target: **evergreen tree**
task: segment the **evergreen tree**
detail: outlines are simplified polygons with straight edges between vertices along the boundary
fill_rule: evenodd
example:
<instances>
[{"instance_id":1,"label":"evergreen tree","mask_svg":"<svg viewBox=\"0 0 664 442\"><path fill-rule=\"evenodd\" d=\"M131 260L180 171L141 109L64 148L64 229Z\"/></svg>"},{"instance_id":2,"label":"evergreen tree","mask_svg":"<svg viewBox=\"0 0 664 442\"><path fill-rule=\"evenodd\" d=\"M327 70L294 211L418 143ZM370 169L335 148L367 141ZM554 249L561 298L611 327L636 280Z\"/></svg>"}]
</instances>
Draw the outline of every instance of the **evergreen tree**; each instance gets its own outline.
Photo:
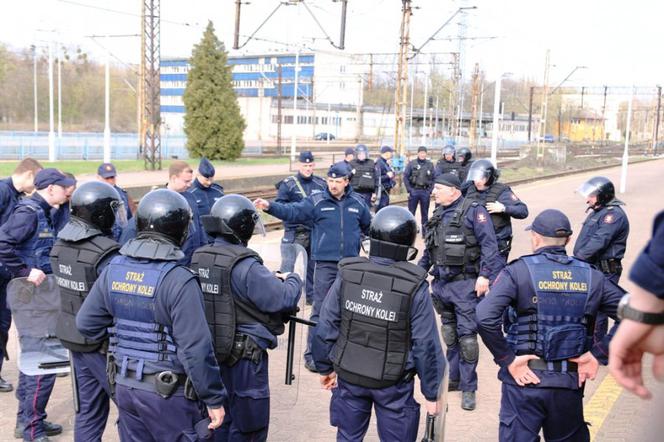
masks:
<instances>
[{"instance_id":1,"label":"evergreen tree","mask_svg":"<svg viewBox=\"0 0 664 442\"><path fill-rule=\"evenodd\" d=\"M183 98L185 107L184 130L187 137L187 149L193 157L206 157L212 160L232 160L239 157L244 147L243 134L246 125L240 111L232 84L231 67L227 65L227 55L224 45L215 35L213 24L209 22L202 39L193 49L187 83Z\"/></svg>"}]
</instances>

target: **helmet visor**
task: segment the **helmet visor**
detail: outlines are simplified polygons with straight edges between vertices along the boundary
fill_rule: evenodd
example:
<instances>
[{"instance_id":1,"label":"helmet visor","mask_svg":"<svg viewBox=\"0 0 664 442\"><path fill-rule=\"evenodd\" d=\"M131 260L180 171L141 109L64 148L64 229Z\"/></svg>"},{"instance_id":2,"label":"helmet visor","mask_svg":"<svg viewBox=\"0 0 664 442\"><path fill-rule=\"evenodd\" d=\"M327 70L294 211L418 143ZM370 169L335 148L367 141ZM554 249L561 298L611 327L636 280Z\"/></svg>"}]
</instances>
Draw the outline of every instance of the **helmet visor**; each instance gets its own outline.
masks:
<instances>
[{"instance_id":1,"label":"helmet visor","mask_svg":"<svg viewBox=\"0 0 664 442\"><path fill-rule=\"evenodd\" d=\"M575 191L579 194L586 198L597 195L600 191L600 187L597 183L585 182Z\"/></svg>"},{"instance_id":2,"label":"helmet visor","mask_svg":"<svg viewBox=\"0 0 664 442\"><path fill-rule=\"evenodd\" d=\"M117 225L123 228L127 226L128 222L126 208L123 202L117 201L112 201L111 206L114 212L115 216L115 221Z\"/></svg>"},{"instance_id":3,"label":"helmet visor","mask_svg":"<svg viewBox=\"0 0 664 442\"><path fill-rule=\"evenodd\" d=\"M490 176L490 172L487 168L481 167L471 167L468 172L468 174L466 178L466 182L472 182L484 180L488 179Z\"/></svg>"},{"instance_id":4,"label":"helmet visor","mask_svg":"<svg viewBox=\"0 0 664 442\"><path fill-rule=\"evenodd\" d=\"M253 235L256 235L264 237L266 236L266 229L264 223L260 214L258 213L254 213L253 217L255 221L254 229L253 231Z\"/></svg>"}]
</instances>

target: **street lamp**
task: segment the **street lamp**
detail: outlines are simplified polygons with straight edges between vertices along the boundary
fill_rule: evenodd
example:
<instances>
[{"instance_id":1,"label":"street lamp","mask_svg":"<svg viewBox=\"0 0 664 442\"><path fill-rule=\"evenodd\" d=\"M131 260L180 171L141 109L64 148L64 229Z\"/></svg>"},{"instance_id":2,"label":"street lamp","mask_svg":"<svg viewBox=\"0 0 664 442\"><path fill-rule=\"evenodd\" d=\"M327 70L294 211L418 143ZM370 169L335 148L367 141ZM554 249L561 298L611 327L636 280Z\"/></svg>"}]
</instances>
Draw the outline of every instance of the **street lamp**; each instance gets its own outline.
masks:
<instances>
[{"instance_id":1,"label":"street lamp","mask_svg":"<svg viewBox=\"0 0 664 442\"><path fill-rule=\"evenodd\" d=\"M495 83L494 103L493 118L492 138L491 149L491 161L496 168L497 164L497 147L499 127L500 106L501 84L502 79L508 77L512 74L508 72L509 73L503 73L499 75Z\"/></svg>"}]
</instances>

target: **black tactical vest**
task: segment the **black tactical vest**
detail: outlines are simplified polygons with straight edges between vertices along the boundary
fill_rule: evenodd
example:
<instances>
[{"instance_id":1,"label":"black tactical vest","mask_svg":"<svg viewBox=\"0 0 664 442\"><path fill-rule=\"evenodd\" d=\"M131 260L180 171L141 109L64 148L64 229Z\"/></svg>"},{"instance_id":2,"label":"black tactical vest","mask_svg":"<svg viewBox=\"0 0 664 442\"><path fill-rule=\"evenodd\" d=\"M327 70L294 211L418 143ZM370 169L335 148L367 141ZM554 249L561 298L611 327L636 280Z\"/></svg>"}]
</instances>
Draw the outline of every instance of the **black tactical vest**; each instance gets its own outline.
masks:
<instances>
[{"instance_id":1,"label":"black tactical vest","mask_svg":"<svg viewBox=\"0 0 664 442\"><path fill-rule=\"evenodd\" d=\"M443 159L439 159L436 165L436 168L439 174L450 173L459 176L461 167L460 163L456 162L457 161L451 162L446 161L448 160Z\"/></svg>"},{"instance_id":2,"label":"black tactical vest","mask_svg":"<svg viewBox=\"0 0 664 442\"><path fill-rule=\"evenodd\" d=\"M237 262L248 257L254 257L262 264L262 259L255 251L239 245L231 245L217 246L209 245L200 248L193 254L190 268L199 275L204 298L206 318L212 335L217 359L220 364L227 359L230 354L235 337L236 325L261 323L275 336L284 334L284 324L280 314L270 314L259 311L255 306L232 295L231 278L231 273Z\"/></svg>"},{"instance_id":3,"label":"black tactical vest","mask_svg":"<svg viewBox=\"0 0 664 442\"><path fill-rule=\"evenodd\" d=\"M61 310L56 327L56 334L66 348L73 351L84 352L92 352L99 349L101 343L86 338L80 334L76 327L76 316L85 298L97 279L97 265L106 257L120 248L119 244L115 241L102 235L98 235L84 240L75 242L58 239L52 248L50 256L52 271L60 288Z\"/></svg>"},{"instance_id":4,"label":"black tactical vest","mask_svg":"<svg viewBox=\"0 0 664 442\"><path fill-rule=\"evenodd\" d=\"M470 276L475 276L479 273L480 247L472 229L465 226L464 219L469 208L479 203L465 199L462 203L457 206L447 224L443 222L441 216L434 215L427 225L427 234L425 242L435 266L458 266L463 267L463 272Z\"/></svg>"},{"instance_id":5,"label":"black tactical vest","mask_svg":"<svg viewBox=\"0 0 664 442\"><path fill-rule=\"evenodd\" d=\"M428 274L422 268L407 262L398 262L388 266L373 264L365 258L347 258L340 261L339 270L342 280L340 297L341 319L339 337L332 350L331 357L336 374L345 381L368 388L384 388L398 383L403 377L411 340L410 325L410 313L413 296Z\"/></svg>"},{"instance_id":6,"label":"black tactical vest","mask_svg":"<svg viewBox=\"0 0 664 442\"><path fill-rule=\"evenodd\" d=\"M410 182L413 186L420 188L427 188L431 183L433 179L435 174L434 167L432 161L426 160L424 164L420 164L417 159L410 162L411 167Z\"/></svg>"},{"instance_id":7,"label":"black tactical vest","mask_svg":"<svg viewBox=\"0 0 664 442\"><path fill-rule=\"evenodd\" d=\"M494 183L486 192L486 200L482 200L479 192L475 186L470 186L466 194L466 198L475 201L484 206L488 203L492 203L496 202L501 194L508 189L508 186L502 183ZM509 215L504 212L502 213L496 213L490 214L494 227L494 231L498 232L507 226L511 226L511 219Z\"/></svg>"},{"instance_id":8,"label":"black tactical vest","mask_svg":"<svg viewBox=\"0 0 664 442\"><path fill-rule=\"evenodd\" d=\"M350 183L354 191L363 193L372 192L375 190L375 164L373 160L369 159L363 162L355 160L351 161L351 167L354 171Z\"/></svg>"}]
</instances>

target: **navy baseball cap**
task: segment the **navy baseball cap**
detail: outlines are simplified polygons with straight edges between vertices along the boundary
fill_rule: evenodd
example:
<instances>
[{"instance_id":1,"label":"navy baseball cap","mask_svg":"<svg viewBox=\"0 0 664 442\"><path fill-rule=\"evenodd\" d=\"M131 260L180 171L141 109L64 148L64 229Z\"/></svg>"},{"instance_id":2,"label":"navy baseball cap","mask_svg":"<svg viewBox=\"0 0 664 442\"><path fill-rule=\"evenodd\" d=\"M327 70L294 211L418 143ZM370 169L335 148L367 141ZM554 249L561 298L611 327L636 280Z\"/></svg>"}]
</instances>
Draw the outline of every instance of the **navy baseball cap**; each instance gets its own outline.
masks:
<instances>
[{"instance_id":1,"label":"navy baseball cap","mask_svg":"<svg viewBox=\"0 0 664 442\"><path fill-rule=\"evenodd\" d=\"M390 152L393 152L393 148L389 146L385 145L386 146L382 146L380 152L382 154Z\"/></svg>"},{"instance_id":2,"label":"navy baseball cap","mask_svg":"<svg viewBox=\"0 0 664 442\"><path fill-rule=\"evenodd\" d=\"M102 163L98 168L98 175L102 177L103 178L109 178L114 177L118 174L117 173L115 166L111 163Z\"/></svg>"},{"instance_id":3,"label":"navy baseball cap","mask_svg":"<svg viewBox=\"0 0 664 442\"><path fill-rule=\"evenodd\" d=\"M311 151L301 151L299 155L299 162L304 163L310 163L314 162L314 157Z\"/></svg>"},{"instance_id":4,"label":"navy baseball cap","mask_svg":"<svg viewBox=\"0 0 664 442\"><path fill-rule=\"evenodd\" d=\"M559 237L567 237L571 236L573 232L568 217L561 211L554 209L546 209L536 216L531 225L524 230L531 230L543 236L552 238Z\"/></svg>"},{"instance_id":5,"label":"navy baseball cap","mask_svg":"<svg viewBox=\"0 0 664 442\"><path fill-rule=\"evenodd\" d=\"M417 151L418 153L424 151L422 152L427 152L427 148L424 146L419 146Z\"/></svg>"},{"instance_id":6,"label":"navy baseball cap","mask_svg":"<svg viewBox=\"0 0 664 442\"><path fill-rule=\"evenodd\" d=\"M348 177L350 171L348 167L344 162L338 162L332 165L331 165L328 171L327 176L333 178L337 178Z\"/></svg>"},{"instance_id":7,"label":"navy baseball cap","mask_svg":"<svg viewBox=\"0 0 664 442\"><path fill-rule=\"evenodd\" d=\"M345 149L344 154L345 155L354 155L355 153L355 152L354 148L350 147L349 147Z\"/></svg>"},{"instance_id":8,"label":"navy baseball cap","mask_svg":"<svg viewBox=\"0 0 664 442\"><path fill-rule=\"evenodd\" d=\"M53 168L46 168L38 172L35 178L34 182L36 190L41 190L46 188L50 185L58 185L64 187L68 187L72 186L76 184L76 180L68 177L64 174L58 170Z\"/></svg>"},{"instance_id":9,"label":"navy baseball cap","mask_svg":"<svg viewBox=\"0 0 664 442\"><path fill-rule=\"evenodd\" d=\"M215 176L215 169L212 163L207 159L206 158L202 158L199 164L198 169L199 172L203 177L207 178L211 178Z\"/></svg>"},{"instance_id":10,"label":"navy baseball cap","mask_svg":"<svg viewBox=\"0 0 664 442\"><path fill-rule=\"evenodd\" d=\"M461 188L461 182L457 175L450 173L447 173L439 175L435 178L435 183L450 187L453 187L459 189Z\"/></svg>"}]
</instances>

